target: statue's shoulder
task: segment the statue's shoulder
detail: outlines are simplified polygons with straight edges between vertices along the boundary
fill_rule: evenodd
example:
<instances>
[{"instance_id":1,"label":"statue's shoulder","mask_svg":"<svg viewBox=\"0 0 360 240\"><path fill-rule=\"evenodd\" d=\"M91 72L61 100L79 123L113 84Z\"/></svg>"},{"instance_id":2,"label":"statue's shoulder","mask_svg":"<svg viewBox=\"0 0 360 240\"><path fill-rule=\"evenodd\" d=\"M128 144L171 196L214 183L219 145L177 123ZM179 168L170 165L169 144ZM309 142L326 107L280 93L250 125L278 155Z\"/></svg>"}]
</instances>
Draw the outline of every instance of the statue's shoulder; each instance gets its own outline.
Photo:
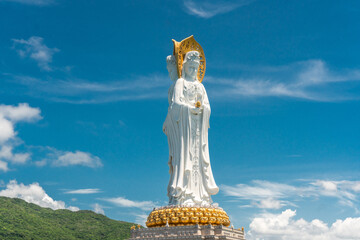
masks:
<instances>
[{"instance_id":1,"label":"statue's shoulder","mask_svg":"<svg viewBox=\"0 0 360 240\"><path fill-rule=\"evenodd\" d=\"M179 82L180 83L181 81L181 83L185 81L184 78L181 77L179 78L175 81L176 83Z\"/></svg>"},{"instance_id":2,"label":"statue's shoulder","mask_svg":"<svg viewBox=\"0 0 360 240\"><path fill-rule=\"evenodd\" d=\"M174 86L177 87L182 87L184 83L184 79L183 78L179 78L174 82Z\"/></svg>"},{"instance_id":3,"label":"statue's shoulder","mask_svg":"<svg viewBox=\"0 0 360 240\"><path fill-rule=\"evenodd\" d=\"M197 83L200 87L201 86L202 89L205 89L205 87L202 83L198 81Z\"/></svg>"}]
</instances>

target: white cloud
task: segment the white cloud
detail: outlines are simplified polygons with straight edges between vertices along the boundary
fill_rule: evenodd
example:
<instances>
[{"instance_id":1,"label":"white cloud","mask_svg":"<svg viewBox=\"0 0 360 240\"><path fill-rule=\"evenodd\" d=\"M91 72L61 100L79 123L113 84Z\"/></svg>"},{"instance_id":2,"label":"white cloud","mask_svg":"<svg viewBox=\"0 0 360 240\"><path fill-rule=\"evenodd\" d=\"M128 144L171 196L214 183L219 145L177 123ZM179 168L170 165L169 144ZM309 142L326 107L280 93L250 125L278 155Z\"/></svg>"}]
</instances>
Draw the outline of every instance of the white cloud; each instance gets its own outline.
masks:
<instances>
[{"instance_id":1,"label":"white cloud","mask_svg":"<svg viewBox=\"0 0 360 240\"><path fill-rule=\"evenodd\" d=\"M64 193L69 194L90 194L99 193L101 192L100 189L94 188L96 189L92 189L91 188L87 189L80 189L67 191Z\"/></svg>"},{"instance_id":2,"label":"white cloud","mask_svg":"<svg viewBox=\"0 0 360 240\"><path fill-rule=\"evenodd\" d=\"M251 204L255 207L262 208L267 208L278 209L291 203L283 200L289 194L296 192L298 188L285 184L275 183L264 181L254 180L256 181L252 181L252 185L240 184L233 186L229 186L225 185L221 188L225 195L235 197L244 200L249 200Z\"/></svg>"},{"instance_id":3,"label":"white cloud","mask_svg":"<svg viewBox=\"0 0 360 240\"><path fill-rule=\"evenodd\" d=\"M184 0L184 5L188 14L193 15L204 18L210 18L216 16L216 15L226 13L234 10L240 7L245 6L255 1L253 0L245 0L223 1L211 1L207 0L203 1L198 1L196 2L192 0Z\"/></svg>"},{"instance_id":4,"label":"white cloud","mask_svg":"<svg viewBox=\"0 0 360 240\"><path fill-rule=\"evenodd\" d=\"M311 100L314 101L335 101L356 100L360 99L359 95L350 93L355 83L360 84L360 69L333 71L329 69L324 61L320 60L307 60L309 61L298 62L284 66L272 67L250 67L246 66L234 67L242 70L243 77L230 79L225 78L219 79L208 77L207 80L211 83L217 86L217 91L214 91L213 95L223 96L259 97L287 97Z\"/></svg>"},{"instance_id":5,"label":"white cloud","mask_svg":"<svg viewBox=\"0 0 360 240\"><path fill-rule=\"evenodd\" d=\"M278 209L286 205L283 201L275 200L270 197L271 198L262 199L258 201L260 202L254 202L253 204L260 208L269 209Z\"/></svg>"},{"instance_id":6,"label":"white cloud","mask_svg":"<svg viewBox=\"0 0 360 240\"><path fill-rule=\"evenodd\" d=\"M305 240L309 239L316 240L354 240L360 238L360 218L347 218L344 220L338 220L329 227L326 223L318 219L315 219L309 222L301 218L295 221L296 211L288 209L279 214L272 214L266 213L254 218L250 224L250 229L248 233L247 239L252 240L259 240L263 239L272 240Z\"/></svg>"},{"instance_id":7,"label":"white cloud","mask_svg":"<svg viewBox=\"0 0 360 240\"><path fill-rule=\"evenodd\" d=\"M14 130L14 124L21 121L25 122L29 122L36 121L41 119L40 110L39 108L35 108L31 107L26 103L21 103L16 106L0 104L0 145L15 137L16 133Z\"/></svg>"},{"instance_id":8,"label":"white cloud","mask_svg":"<svg viewBox=\"0 0 360 240\"><path fill-rule=\"evenodd\" d=\"M147 214L135 214L137 213L133 214L135 217L135 221L138 225L139 224L143 226L146 226L146 223L148 216Z\"/></svg>"},{"instance_id":9,"label":"white cloud","mask_svg":"<svg viewBox=\"0 0 360 240\"><path fill-rule=\"evenodd\" d=\"M30 158L30 153L13 153L13 147L9 145L2 145L0 151L0 159L4 159L13 163L19 164L23 164L27 162Z\"/></svg>"},{"instance_id":10,"label":"white cloud","mask_svg":"<svg viewBox=\"0 0 360 240\"><path fill-rule=\"evenodd\" d=\"M52 162L54 166L61 166L80 165L94 168L103 166L100 158L89 153L80 151L70 152L61 151L54 148L37 146L28 147L17 137L17 133L14 129L17 122L34 122L41 119L41 112L39 108L30 107L28 103L21 103L16 106L0 104L0 171L9 171L8 163L17 164L23 164L30 161L32 152L15 152L18 145L24 145L29 151L36 148L41 149L46 152L46 157L40 160L34 162L35 165L40 167L48 164L48 162Z\"/></svg>"},{"instance_id":11,"label":"white cloud","mask_svg":"<svg viewBox=\"0 0 360 240\"><path fill-rule=\"evenodd\" d=\"M149 76L134 76L127 79L103 82L92 82L80 79L54 79L46 80L25 76L15 76L9 75L11 81L28 88L27 94L33 97L39 98L37 97L45 98L50 101L61 102L76 104L92 104L112 102L123 101L130 101L146 99L151 99L166 98L167 94L167 90L171 84L171 81L168 76L154 74Z\"/></svg>"},{"instance_id":12,"label":"white cloud","mask_svg":"<svg viewBox=\"0 0 360 240\"><path fill-rule=\"evenodd\" d=\"M354 184L351 184L350 187L353 191L358 192L360 192L360 181Z\"/></svg>"},{"instance_id":13,"label":"white cloud","mask_svg":"<svg viewBox=\"0 0 360 240\"><path fill-rule=\"evenodd\" d=\"M331 181L317 180L317 181L310 183L315 186L320 195L331 197L335 197L339 199L339 203L345 206L353 207L357 212L358 210L356 206L355 203L357 200L358 194L357 187L359 186L360 182L360 181Z\"/></svg>"},{"instance_id":14,"label":"white cloud","mask_svg":"<svg viewBox=\"0 0 360 240\"><path fill-rule=\"evenodd\" d=\"M32 5L36 5L41 6L50 5L54 3L54 1L52 0L0 0L1 1L14 2L23 4Z\"/></svg>"},{"instance_id":15,"label":"white cloud","mask_svg":"<svg viewBox=\"0 0 360 240\"><path fill-rule=\"evenodd\" d=\"M6 119L2 116L0 114L0 144L5 142L14 137L15 135L14 127L12 122Z\"/></svg>"},{"instance_id":16,"label":"white cloud","mask_svg":"<svg viewBox=\"0 0 360 240\"><path fill-rule=\"evenodd\" d=\"M9 170L8 165L8 163L4 161L1 161L0 159L0 171L7 172Z\"/></svg>"},{"instance_id":17,"label":"white cloud","mask_svg":"<svg viewBox=\"0 0 360 240\"><path fill-rule=\"evenodd\" d=\"M53 163L56 166L67 166L80 165L89 167L93 168L102 167L103 165L100 158L89 153L78 151L74 152L66 152L59 156Z\"/></svg>"},{"instance_id":18,"label":"white cloud","mask_svg":"<svg viewBox=\"0 0 360 240\"><path fill-rule=\"evenodd\" d=\"M28 103L19 103L18 106L7 105L1 104L0 107L0 116L2 116L7 119L8 119L13 122L20 122L18 121L31 122L36 121L41 119L41 112L39 108L30 107Z\"/></svg>"},{"instance_id":19,"label":"white cloud","mask_svg":"<svg viewBox=\"0 0 360 240\"><path fill-rule=\"evenodd\" d=\"M93 211L96 213L100 214L105 215L104 209L103 208L100 204L96 203L93 205Z\"/></svg>"},{"instance_id":20,"label":"white cloud","mask_svg":"<svg viewBox=\"0 0 360 240\"><path fill-rule=\"evenodd\" d=\"M144 210L150 210L154 208L155 207L155 203L151 201L135 201L129 200L125 198L121 197L116 197L118 198L107 198L101 199L114 204L120 207L133 208L138 208Z\"/></svg>"},{"instance_id":21,"label":"white cloud","mask_svg":"<svg viewBox=\"0 0 360 240\"><path fill-rule=\"evenodd\" d=\"M79 211L80 209L78 207L70 206L65 209L67 209L71 211Z\"/></svg>"},{"instance_id":22,"label":"white cloud","mask_svg":"<svg viewBox=\"0 0 360 240\"><path fill-rule=\"evenodd\" d=\"M360 87L360 69L345 69L331 70L323 60L309 60L289 64L282 66L236 66L232 65L221 67L230 69L234 72L238 71L239 77L224 78L219 78L208 76L204 79L209 95L216 97L220 100L225 99L232 99L245 98L249 99L258 98L269 97L292 98L303 99L311 101L333 101L360 100L360 95L355 90ZM9 81L13 82L22 92L24 87L27 89L26 94L32 97L39 98L44 98L49 101L62 102L74 104L94 104L111 102L166 98L167 90L171 83L168 76L155 74L147 76L136 76L126 79L102 82L92 82L80 79L55 79L50 77L45 80L28 76L14 75L7 75Z\"/></svg>"},{"instance_id":23,"label":"white cloud","mask_svg":"<svg viewBox=\"0 0 360 240\"><path fill-rule=\"evenodd\" d=\"M32 122L41 119L41 113L39 108L35 108L31 107L26 103L21 103L16 106L0 104L0 170L5 171L5 172L9 170L7 161L14 163L22 164L26 162L30 159L30 153L14 153L14 147L22 141L16 138L17 133L14 129L15 124L19 122Z\"/></svg>"},{"instance_id":24,"label":"white cloud","mask_svg":"<svg viewBox=\"0 0 360 240\"><path fill-rule=\"evenodd\" d=\"M42 69L46 71L50 71L53 69L48 64L52 62L52 58L55 53L59 51L59 49L55 48L50 48L46 46L43 42L43 38L35 36L31 36L28 40L20 39L13 39L14 45L14 47L20 56L24 58L28 57L34 60L38 63L38 66Z\"/></svg>"},{"instance_id":25,"label":"white cloud","mask_svg":"<svg viewBox=\"0 0 360 240\"><path fill-rule=\"evenodd\" d=\"M339 204L353 208L358 211L355 204L359 196L359 192L358 188L360 181L327 181L323 180L303 181L294 185L285 184L266 181L255 180L250 183L252 184L239 184L232 186L223 185L222 190L226 196L230 196L240 200L248 202L253 207L267 209L279 209L285 206L296 206L293 202L306 198L312 198L317 199L320 197L329 197L337 199Z\"/></svg>"},{"instance_id":26,"label":"white cloud","mask_svg":"<svg viewBox=\"0 0 360 240\"><path fill-rule=\"evenodd\" d=\"M21 184L23 183L18 184L16 180L12 180L7 184L6 189L0 191L0 196L3 196L13 198L19 198L25 200L26 202L33 203L42 207L50 208L54 210L61 209L68 209L72 211L78 211L79 208L71 206L67 207L63 201L57 201L52 199L38 183L34 183L27 185Z\"/></svg>"},{"instance_id":27,"label":"white cloud","mask_svg":"<svg viewBox=\"0 0 360 240\"><path fill-rule=\"evenodd\" d=\"M43 160L35 161L34 160L34 164L38 167L42 167L46 165L47 164L47 160L45 159L41 159Z\"/></svg>"},{"instance_id":28,"label":"white cloud","mask_svg":"<svg viewBox=\"0 0 360 240\"><path fill-rule=\"evenodd\" d=\"M337 239L335 238L342 239L360 239L360 218L347 218L344 220L338 220L334 223L332 225L330 229L331 234L335 237L331 238L332 239Z\"/></svg>"}]
</instances>

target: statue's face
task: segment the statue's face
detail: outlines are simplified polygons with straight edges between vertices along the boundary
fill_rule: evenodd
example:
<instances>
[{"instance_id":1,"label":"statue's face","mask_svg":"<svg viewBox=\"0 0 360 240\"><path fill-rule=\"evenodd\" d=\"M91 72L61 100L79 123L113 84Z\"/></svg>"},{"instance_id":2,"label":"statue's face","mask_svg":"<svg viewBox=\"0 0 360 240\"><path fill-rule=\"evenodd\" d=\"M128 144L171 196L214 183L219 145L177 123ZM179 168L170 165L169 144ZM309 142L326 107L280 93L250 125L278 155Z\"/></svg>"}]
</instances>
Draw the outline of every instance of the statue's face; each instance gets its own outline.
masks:
<instances>
[{"instance_id":1,"label":"statue's face","mask_svg":"<svg viewBox=\"0 0 360 240\"><path fill-rule=\"evenodd\" d=\"M198 63L190 61L191 62L186 62L183 67L186 75L190 78L195 79L196 77L199 65Z\"/></svg>"}]
</instances>

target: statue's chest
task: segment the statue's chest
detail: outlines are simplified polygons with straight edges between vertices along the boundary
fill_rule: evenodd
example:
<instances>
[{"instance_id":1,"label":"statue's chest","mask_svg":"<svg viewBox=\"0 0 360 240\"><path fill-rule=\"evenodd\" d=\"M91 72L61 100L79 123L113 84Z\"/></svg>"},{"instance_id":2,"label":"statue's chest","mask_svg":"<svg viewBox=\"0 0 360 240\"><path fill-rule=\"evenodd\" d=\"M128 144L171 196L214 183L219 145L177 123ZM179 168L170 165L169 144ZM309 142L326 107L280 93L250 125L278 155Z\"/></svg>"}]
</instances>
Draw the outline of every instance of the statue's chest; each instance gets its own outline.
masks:
<instances>
[{"instance_id":1,"label":"statue's chest","mask_svg":"<svg viewBox=\"0 0 360 240\"><path fill-rule=\"evenodd\" d=\"M184 82L184 86L183 93L187 101L192 102L201 101L204 95L203 90L200 84L196 83L186 82Z\"/></svg>"}]
</instances>

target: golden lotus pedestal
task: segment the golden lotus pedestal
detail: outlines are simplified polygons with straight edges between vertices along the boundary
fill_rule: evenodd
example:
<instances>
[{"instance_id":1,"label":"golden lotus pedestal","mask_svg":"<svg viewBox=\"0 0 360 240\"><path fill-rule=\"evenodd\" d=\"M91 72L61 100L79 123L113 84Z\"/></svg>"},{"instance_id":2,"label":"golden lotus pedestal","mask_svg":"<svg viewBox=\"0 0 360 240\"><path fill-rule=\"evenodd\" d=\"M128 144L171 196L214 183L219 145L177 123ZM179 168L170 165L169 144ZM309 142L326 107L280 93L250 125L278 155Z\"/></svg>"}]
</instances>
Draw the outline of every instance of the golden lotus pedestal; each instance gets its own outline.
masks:
<instances>
[{"instance_id":1,"label":"golden lotus pedestal","mask_svg":"<svg viewBox=\"0 0 360 240\"><path fill-rule=\"evenodd\" d=\"M174 226L178 226L197 225L195 224L204 225L209 225L207 224L216 225L220 225L229 226L230 224L229 217L223 209L216 207L207 207L209 208L201 207L187 207L167 206L169 207L164 207L153 210L149 215L146 224L146 226L150 228L153 227Z\"/></svg>"},{"instance_id":2,"label":"golden lotus pedestal","mask_svg":"<svg viewBox=\"0 0 360 240\"><path fill-rule=\"evenodd\" d=\"M149 215L146 224L147 228L142 228L133 226L131 230L131 236L130 240L136 240L145 239L149 240L156 239L168 240L181 239L218 239L245 240L244 229L239 229L229 228L230 224L229 217L223 209L216 207L210 207L206 208L202 207L187 207L170 206L154 209Z\"/></svg>"}]
</instances>

